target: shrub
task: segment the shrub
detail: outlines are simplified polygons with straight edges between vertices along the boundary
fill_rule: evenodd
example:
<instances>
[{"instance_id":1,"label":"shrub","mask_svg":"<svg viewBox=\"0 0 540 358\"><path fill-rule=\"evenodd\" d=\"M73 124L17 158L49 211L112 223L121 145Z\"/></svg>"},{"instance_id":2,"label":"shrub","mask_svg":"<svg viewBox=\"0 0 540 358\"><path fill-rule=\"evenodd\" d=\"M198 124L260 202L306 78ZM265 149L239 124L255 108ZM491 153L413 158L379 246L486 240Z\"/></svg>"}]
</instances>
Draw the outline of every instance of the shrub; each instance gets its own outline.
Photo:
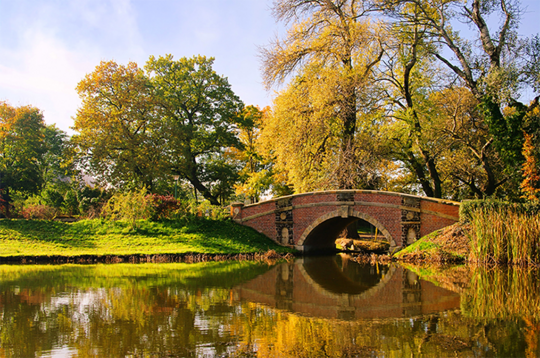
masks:
<instances>
[{"instance_id":1,"label":"shrub","mask_svg":"<svg viewBox=\"0 0 540 358\"><path fill-rule=\"evenodd\" d=\"M110 220L121 220L130 222L132 226L136 226L136 221L142 219L150 219L153 215L153 210L151 196L148 196L145 188L138 191L132 191L124 193L118 193L113 195L104 206L102 210L102 216Z\"/></svg>"},{"instance_id":2,"label":"shrub","mask_svg":"<svg viewBox=\"0 0 540 358\"><path fill-rule=\"evenodd\" d=\"M44 189L41 193L41 197L42 197L45 205L53 207L57 209L61 208L64 201L64 199L61 193L57 190L49 187Z\"/></svg>"},{"instance_id":3,"label":"shrub","mask_svg":"<svg viewBox=\"0 0 540 358\"><path fill-rule=\"evenodd\" d=\"M185 211L185 205L182 205L182 202L169 195L150 194L146 196L146 199L149 200L152 206L152 220L157 220L161 219L170 218L176 213L180 210Z\"/></svg>"},{"instance_id":4,"label":"shrub","mask_svg":"<svg viewBox=\"0 0 540 358\"><path fill-rule=\"evenodd\" d=\"M64 204L65 212L69 215L75 215L79 213L79 203L76 192L74 190L70 190L66 192L64 199Z\"/></svg>"},{"instance_id":5,"label":"shrub","mask_svg":"<svg viewBox=\"0 0 540 358\"><path fill-rule=\"evenodd\" d=\"M223 220L230 217L229 210L225 207L211 205L210 202L205 200L206 201L200 202L191 201L189 204L189 211L191 215L201 218L206 218L218 220Z\"/></svg>"},{"instance_id":6,"label":"shrub","mask_svg":"<svg viewBox=\"0 0 540 358\"><path fill-rule=\"evenodd\" d=\"M101 211L101 208L106 202L109 197L108 193L98 188L92 188L87 186L78 191L77 197L79 204L79 210L81 214L86 214L87 217L91 218L99 216Z\"/></svg>"},{"instance_id":7,"label":"shrub","mask_svg":"<svg viewBox=\"0 0 540 358\"><path fill-rule=\"evenodd\" d=\"M21 215L26 219L53 220L56 216L58 212L56 208L50 206L44 205L30 205L21 210Z\"/></svg>"}]
</instances>

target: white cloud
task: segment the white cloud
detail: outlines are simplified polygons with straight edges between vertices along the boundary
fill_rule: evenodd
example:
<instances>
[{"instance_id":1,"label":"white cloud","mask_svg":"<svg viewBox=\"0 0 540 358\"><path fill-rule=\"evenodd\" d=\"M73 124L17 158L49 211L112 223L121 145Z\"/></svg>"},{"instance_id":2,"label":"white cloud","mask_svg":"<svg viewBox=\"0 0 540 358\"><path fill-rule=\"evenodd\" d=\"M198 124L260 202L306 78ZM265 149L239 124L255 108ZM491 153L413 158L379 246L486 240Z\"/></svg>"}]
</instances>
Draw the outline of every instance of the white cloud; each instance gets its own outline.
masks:
<instances>
[{"instance_id":1,"label":"white cloud","mask_svg":"<svg viewBox=\"0 0 540 358\"><path fill-rule=\"evenodd\" d=\"M18 26L13 25L8 29L18 41L4 42L0 43L0 100L5 100L14 105L23 105L30 104L44 111L46 123L56 123L62 130L69 130L79 102L75 88L78 82L102 60L114 59L118 61L125 61L139 57L144 53L134 13L129 0L111 0L98 5L96 1L72 2L73 6L66 8L53 8L45 6L33 10L37 14L29 19L25 13L11 13L11 24L22 24Z\"/></svg>"}]
</instances>

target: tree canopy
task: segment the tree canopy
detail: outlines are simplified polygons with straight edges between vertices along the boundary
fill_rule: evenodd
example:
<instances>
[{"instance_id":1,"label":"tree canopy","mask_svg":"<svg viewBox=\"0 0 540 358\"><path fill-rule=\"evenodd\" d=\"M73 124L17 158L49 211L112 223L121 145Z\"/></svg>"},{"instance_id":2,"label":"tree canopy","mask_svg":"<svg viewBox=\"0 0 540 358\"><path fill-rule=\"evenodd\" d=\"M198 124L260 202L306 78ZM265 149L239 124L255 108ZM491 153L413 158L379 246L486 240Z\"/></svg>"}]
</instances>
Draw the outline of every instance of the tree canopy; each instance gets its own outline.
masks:
<instances>
[{"instance_id":1,"label":"tree canopy","mask_svg":"<svg viewBox=\"0 0 540 358\"><path fill-rule=\"evenodd\" d=\"M78 85L77 89L82 100L82 104L76 115L74 129L79 133L73 138L79 150L80 164L101 182L121 187L131 186L152 188L160 180L165 180L175 174L186 180L207 199L213 204L217 204L221 191L211 189L226 181L229 188L233 186L235 174L228 163L219 160L226 148L238 142L234 132L237 116L244 105L233 92L226 78L217 74L212 68L213 59L200 56L176 60L170 55L157 58L150 57L143 72L134 62L124 66L111 61L102 63Z\"/></svg>"},{"instance_id":2,"label":"tree canopy","mask_svg":"<svg viewBox=\"0 0 540 358\"><path fill-rule=\"evenodd\" d=\"M277 165L287 173L288 180L297 192L330 188L390 188L437 197L465 198L498 195L516 197L522 173L524 137L531 131L530 119L538 105L538 95L528 105L519 101L523 88L538 90L540 49L538 36L526 39L516 36L521 12L518 1L510 0L485 1L481 0L455 1L440 0L320 1L275 0L273 8L275 17L289 25L288 34L273 41L261 51L264 79L268 88L286 82L286 88L278 92L269 116L263 121L261 137L263 141L281 135L272 150ZM472 36L464 37L453 27L459 23L469 24Z\"/></svg>"}]
</instances>

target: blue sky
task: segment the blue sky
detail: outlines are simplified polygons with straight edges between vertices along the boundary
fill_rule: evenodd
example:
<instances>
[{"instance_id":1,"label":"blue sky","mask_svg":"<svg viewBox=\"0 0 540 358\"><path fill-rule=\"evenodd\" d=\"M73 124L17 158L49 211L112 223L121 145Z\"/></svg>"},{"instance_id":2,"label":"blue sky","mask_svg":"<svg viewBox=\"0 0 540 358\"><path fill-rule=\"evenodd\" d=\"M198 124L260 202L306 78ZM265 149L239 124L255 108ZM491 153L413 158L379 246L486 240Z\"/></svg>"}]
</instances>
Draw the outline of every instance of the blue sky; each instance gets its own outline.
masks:
<instances>
[{"instance_id":1,"label":"blue sky","mask_svg":"<svg viewBox=\"0 0 540 358\"><path fill-rule=\"evenodd\" d=\"M174 54L175 58L188 57L199 54L215 58L214 70L221 75L228 77L234 91L246 103L263 107L271 104L272 93L266 92L262 85L258 48L267 44L275 35L284 33L283 27L275 22L270 13L271 0L0 0L0 98L16 106L30 104L42 110L47 123L56 123L59 128L68 131L80 101L75 90L76 84L102 60L113 60L122 64L133 61L143 66L150 55ZM524 15L520 34L527 35L540 32L540 0L528 0L521 3L529 9Z\"/></svg>"}]
</instances>

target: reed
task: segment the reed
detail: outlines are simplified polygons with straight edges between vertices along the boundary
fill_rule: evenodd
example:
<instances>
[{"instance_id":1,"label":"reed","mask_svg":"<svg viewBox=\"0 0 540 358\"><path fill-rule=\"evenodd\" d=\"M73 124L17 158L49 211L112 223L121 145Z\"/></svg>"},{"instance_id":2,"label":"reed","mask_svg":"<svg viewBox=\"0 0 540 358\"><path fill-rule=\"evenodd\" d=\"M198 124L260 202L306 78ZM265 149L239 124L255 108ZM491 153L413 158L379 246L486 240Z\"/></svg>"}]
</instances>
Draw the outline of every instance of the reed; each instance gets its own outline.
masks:
<instances>
[{"instance_id":1,"label":"reed","mask_svg":"<svg viewBox=\"0 0 540 358\"><path fill-rule=\"evenodd\" d=\"M474 263L489 264L536 265L540 265L540 215L533 211L522 210L517 204L497 207L477 207L469 213L470 229L468 233L471 249L469 260Z\"/></svg>"}]
</instances>

